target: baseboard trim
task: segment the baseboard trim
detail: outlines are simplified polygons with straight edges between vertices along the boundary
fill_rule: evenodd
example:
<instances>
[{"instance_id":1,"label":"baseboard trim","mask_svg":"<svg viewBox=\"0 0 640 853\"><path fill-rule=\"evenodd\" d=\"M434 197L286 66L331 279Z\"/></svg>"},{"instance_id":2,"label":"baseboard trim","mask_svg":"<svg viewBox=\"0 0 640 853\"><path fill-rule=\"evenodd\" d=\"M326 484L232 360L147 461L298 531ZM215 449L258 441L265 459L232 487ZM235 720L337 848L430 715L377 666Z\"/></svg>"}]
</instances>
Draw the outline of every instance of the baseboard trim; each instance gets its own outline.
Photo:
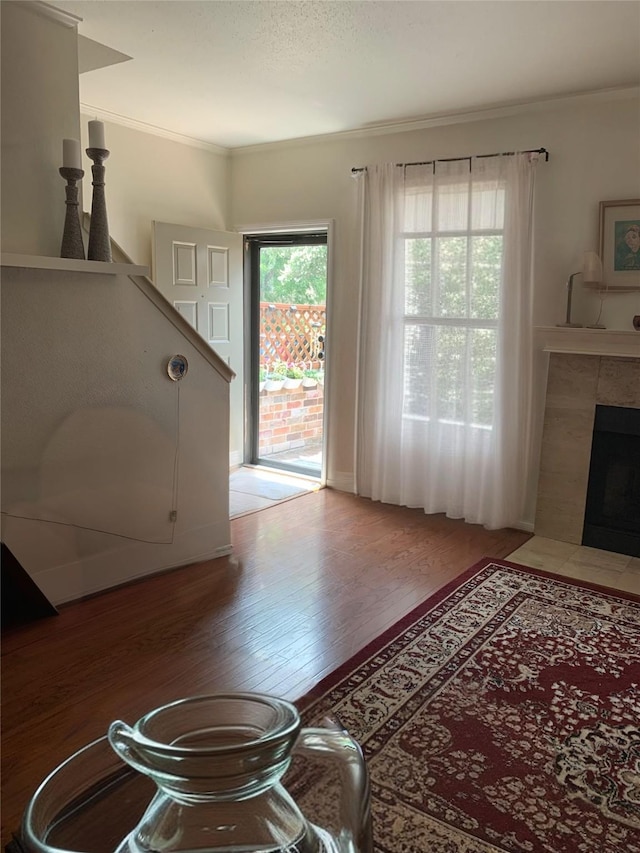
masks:
<instances>
[{"instance_id":1,"label":"baseboard trim","mask_svg":"<svg viewBox=\"0 0 640 853\"><path fill-rule=\"evenodd\" d=\"M55 571L56 576L55 580L59 584L64 583L67 589L66 595L55 602L59 606L75 601L88 598L144 579L153 577L175 569L186 567L193 564L221 558L230 555L233 551L233 546L230 544L226 546L217 548L211 552L205 552L186 559L181 559L152 570L143 570L139 572L131 572L120 577L116 583L106 584L86 584L86 575L82 579L82 586L72 582L70 589L71 574L75 574L72 566L61 567Z\"/></svg>"},{"instance_id":2,"label":"baseboard trim","mask_svg":"<svg viewBox=\"0 0 640 853\"><path fill-rule=\"evenodd\" d=\"M165 571L228 556L234 551L230 539L230 524L227 517L223 522L192 529L176 537L172 545L137 543L125 543L80 559L63 561L38 571L31 571L27 568L29 559L20 560L33 580L54 606L85 598Z\"/></svg>"},{"instance_id":3,"label":"baseboard trim","mask_svg":"<svg viewBox=\"0 0 640 853\"><path fill-rule=\"evenodd\" d=\"M230 471L243 465L243 454L239 451L230 451L230 463Z\"/></svg>"},{"instance_id":4,"label":"baseboard trim","mask_svg":"<svg viewBox=\"0 0 640 853\"><path fill-rule=\"evenodd\" d=\"M326 481L326 486L336 490L355 494L354 477L353 473L347 472L336 472L333 477L328 477Z\"/></svg>"}]
</instances>

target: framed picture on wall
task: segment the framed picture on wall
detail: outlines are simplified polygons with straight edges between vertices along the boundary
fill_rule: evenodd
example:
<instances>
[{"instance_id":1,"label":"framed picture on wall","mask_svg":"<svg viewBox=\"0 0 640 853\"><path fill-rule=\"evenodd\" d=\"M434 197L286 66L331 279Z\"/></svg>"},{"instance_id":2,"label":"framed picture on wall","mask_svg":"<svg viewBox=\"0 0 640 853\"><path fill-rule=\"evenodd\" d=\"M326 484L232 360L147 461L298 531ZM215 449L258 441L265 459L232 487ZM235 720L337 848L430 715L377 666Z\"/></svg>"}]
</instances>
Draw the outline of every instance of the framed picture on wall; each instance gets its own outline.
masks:
<instances>
[{"instance_id":1,"label":"framed picture on wall","mask_svg":"<svg viewBox=\"0 0 640 853\"><path fill-rule=\"evenodd\" d=\"M603 284L610 288L640 289L640 199L601 201L599 207L599 252L603 266Z\"/></svg>"}]
</instances>

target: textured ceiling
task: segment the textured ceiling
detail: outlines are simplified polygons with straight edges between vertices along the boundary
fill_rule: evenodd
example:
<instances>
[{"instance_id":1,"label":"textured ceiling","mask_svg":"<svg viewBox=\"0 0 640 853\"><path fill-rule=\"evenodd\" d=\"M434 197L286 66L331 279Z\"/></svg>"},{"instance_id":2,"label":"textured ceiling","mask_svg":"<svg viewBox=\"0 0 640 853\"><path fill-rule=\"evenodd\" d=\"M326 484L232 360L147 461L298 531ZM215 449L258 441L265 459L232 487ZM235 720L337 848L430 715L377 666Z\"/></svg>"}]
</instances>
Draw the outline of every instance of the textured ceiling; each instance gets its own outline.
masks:
<instances>
[{"instance_id":1,"label":"textured ceiling","mask_svg":"<svg viewBox=\"0 0 640 853\"><path fill-rule=\"evenodd\" d=\"M633 0L496 0L426 0L380 2L376 0L257 0L161 0L54 0L55 5L82 18L79 33L133 59L81 74L80 90L82 105L221 146L234 147L344 131L640 84L640 2Z\"/></svg>"}]
</instances>

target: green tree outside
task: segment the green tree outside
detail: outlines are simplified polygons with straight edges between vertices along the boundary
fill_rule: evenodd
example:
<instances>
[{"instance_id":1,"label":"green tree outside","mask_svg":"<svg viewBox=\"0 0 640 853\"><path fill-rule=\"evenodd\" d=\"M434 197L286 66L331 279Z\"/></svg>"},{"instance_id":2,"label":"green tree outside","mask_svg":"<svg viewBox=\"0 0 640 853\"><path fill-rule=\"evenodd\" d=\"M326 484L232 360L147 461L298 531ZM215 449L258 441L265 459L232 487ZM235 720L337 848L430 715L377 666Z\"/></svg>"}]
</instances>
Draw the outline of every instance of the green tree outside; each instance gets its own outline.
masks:
<instances>
[{"instance_id":1,"label":"green tree outside","mask_svg":"<svg viewBox=\"0 0 640 853\"><path fill-rule=\"evenodd\" d=\"M296 304L323 305L326 301L327 245L307 245L301 246L264 247L260 251L260 268L261 300L267 302Z\"/></svg>"}]
</instances>

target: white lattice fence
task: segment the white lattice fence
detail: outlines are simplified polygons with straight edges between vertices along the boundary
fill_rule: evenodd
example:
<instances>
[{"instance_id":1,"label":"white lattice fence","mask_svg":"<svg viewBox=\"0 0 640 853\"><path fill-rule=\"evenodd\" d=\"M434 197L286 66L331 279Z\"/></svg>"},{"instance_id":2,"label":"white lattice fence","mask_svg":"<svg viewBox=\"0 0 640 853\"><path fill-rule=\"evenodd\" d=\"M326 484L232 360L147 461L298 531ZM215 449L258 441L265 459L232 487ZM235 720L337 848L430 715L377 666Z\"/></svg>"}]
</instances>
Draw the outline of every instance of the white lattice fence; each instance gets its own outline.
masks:
<instances>
[{"instance_id":1,"label":"white lattice fence","mask_svg":"<svg viewBox=\"0 0 640 853\"><path fill-rule=\"evenodd\" d=\"M266 364L281 361L318 369L323 364L317 354L324 348L318 338L326 333L326 313L325 306L276 304L262 302L260 314L260 364Z\"/></svg>"}]
</instances>

